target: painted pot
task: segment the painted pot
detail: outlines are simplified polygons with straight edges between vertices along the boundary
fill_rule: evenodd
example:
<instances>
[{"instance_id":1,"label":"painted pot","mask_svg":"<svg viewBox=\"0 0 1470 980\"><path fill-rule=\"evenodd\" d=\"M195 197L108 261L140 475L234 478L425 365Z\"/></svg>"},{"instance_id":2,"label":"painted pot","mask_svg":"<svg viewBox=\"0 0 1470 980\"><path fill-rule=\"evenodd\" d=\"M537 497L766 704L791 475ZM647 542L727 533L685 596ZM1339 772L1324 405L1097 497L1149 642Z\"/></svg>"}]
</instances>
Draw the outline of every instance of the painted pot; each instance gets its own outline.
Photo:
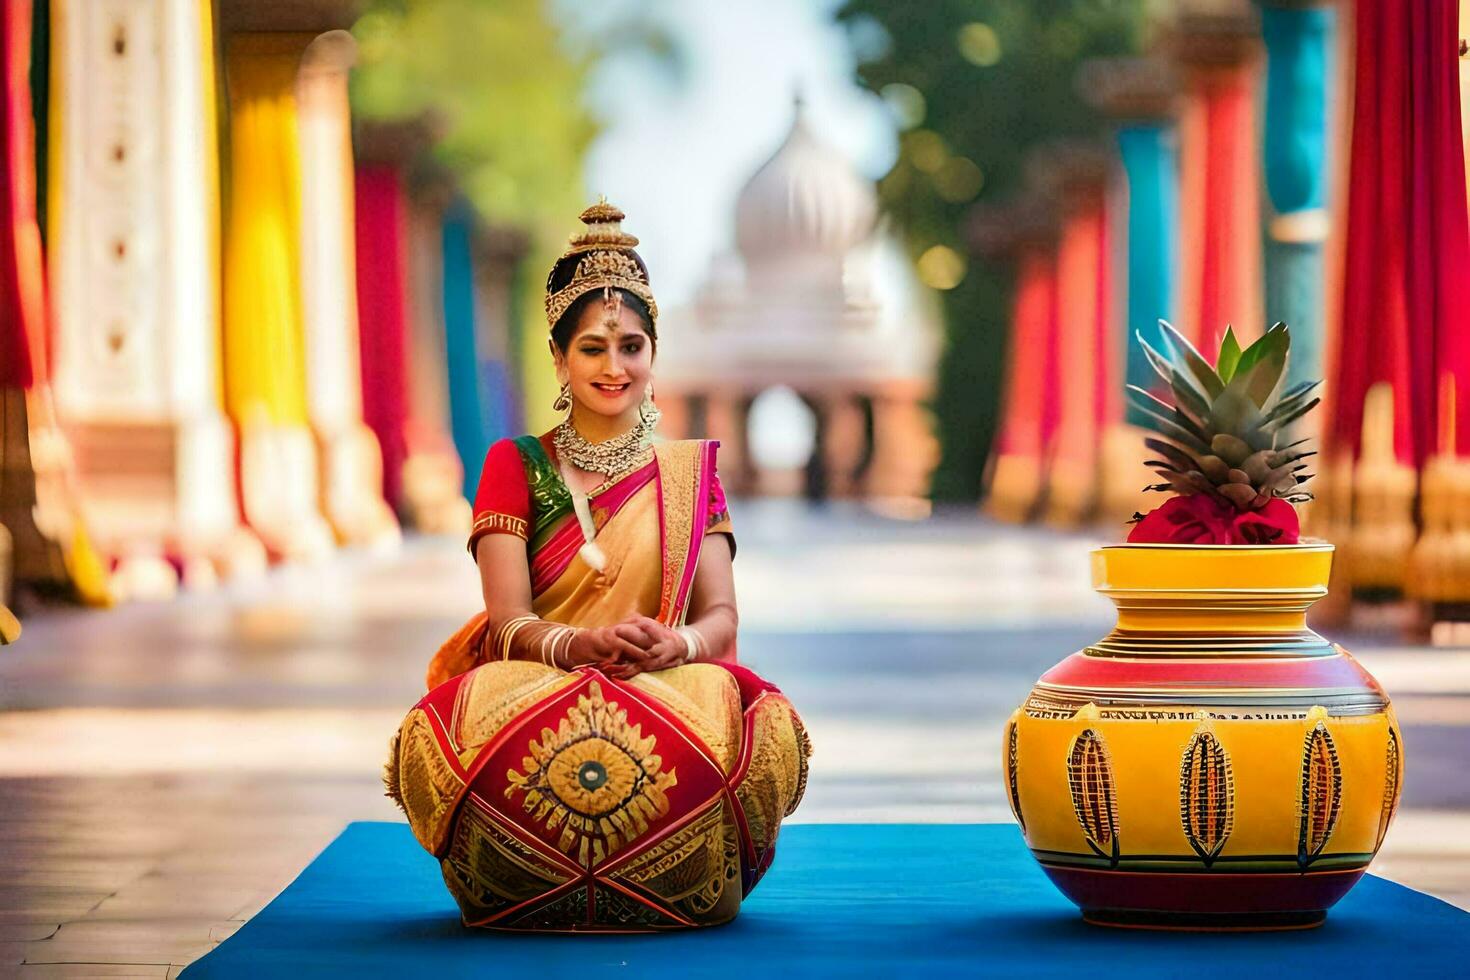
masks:
<instances>
[{"instance_id":1,"label":"painted pot","mask_svg":"<svg viewBox=\"0 0 1470 980\"><path fill-rule=\"evenodd\" d=\"M1008 797L1029 847L1052 882L1095 924L1157 928L1270 929L1312 927L1358 881L1381 844L1399 802L1404 748L1388 697L1376 681L1345 650L1306 627L1306 609L1327 593L1332 545L1283 546L1120 545L1092 552L1093 587L1116 603L1119 621L1111 634L1046 671L1005 727L1002 750Z\"/></svg>"}]
</instances>

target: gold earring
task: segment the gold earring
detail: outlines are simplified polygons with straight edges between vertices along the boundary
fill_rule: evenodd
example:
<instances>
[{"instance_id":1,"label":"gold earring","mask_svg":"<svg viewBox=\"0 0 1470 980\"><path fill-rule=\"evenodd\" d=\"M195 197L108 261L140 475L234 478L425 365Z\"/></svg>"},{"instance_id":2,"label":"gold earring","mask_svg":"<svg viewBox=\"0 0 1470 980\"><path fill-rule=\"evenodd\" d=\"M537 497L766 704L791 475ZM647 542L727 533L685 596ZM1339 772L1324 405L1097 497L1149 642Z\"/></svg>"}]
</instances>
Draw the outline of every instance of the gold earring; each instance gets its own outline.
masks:
<instances>
[{"instance_id":1,"label":"gold earring","mask_svg":"<svg viewBox=\"0 0 1470 980\"><path fill-rule=\"evenodd\" d=\"M654 402L652 381L645 389L645 395L639 407L639 418L649 426L656 425L661 418L661 413Z\"/></svg>"},{"instance_id":2,"label":"gold earring","mask_svg":"<svg viewBox=\"0 0 1470 980\"><path fill-rule=\"evenodd\" d=\"M553 407L554 411L561 412L568 411L571 407L571 391L569 383L564 383L561 388L558 397L554 400Z\"/></svg>"}]
</instances>

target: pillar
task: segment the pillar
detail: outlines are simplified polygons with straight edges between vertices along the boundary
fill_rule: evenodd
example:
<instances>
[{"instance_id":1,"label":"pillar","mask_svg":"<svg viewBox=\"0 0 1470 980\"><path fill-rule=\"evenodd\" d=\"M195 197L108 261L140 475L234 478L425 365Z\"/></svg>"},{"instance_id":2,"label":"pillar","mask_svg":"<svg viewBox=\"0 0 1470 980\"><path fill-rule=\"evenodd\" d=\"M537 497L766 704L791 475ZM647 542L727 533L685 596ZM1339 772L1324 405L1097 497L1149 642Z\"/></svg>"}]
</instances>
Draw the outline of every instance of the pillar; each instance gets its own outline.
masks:
<instances>
[{"instance_id":1,"label":"pillar","mask_svg":"<svg viewBox=\"0 0 1470 980\"><path fill-rule=\"evenodd\" d=\"M7 529L9 574L16 585L100 604L110 600L108 578L98 560L77 503L70 448L56 421L50 385L50 350L40 230L36 214L36 170L30 84L32 4L27 0L0 5L0 524ZM13 634L7 611L4 632Z\"/></svg>"},{"instance_id":2,"label":"pillar","mask_svg":"<svg viewBox=\"0 0 1470 980\"><path fill-rule=\"evenodd\" d=\"M1265 321L1284 321L1291 327L1292 349L1285 385L1322 378L1324 366L1323 305L1324 286L1323 245L1330 227L1326 202L1328 105L1335 73L1332 63L1336 12L1327 0L1261 0L1261 23L1267 58L1265 131L1262 139L1267 206L1265 210Z\"/></svg>"},{"instance_id":3,"label":"pillar","mask_svg":"<svg viewBox=\"0 0 1470 980\"><path fill-rule=\"evenodd\" d=\"M401 539L398 524L382 493L382 460L375 434L363 423L360 381L351 133L347 79L356 54L356 43L346 31L335 30L320 35L308 45L301 60L296 87L302 183L300 235L302 312L308 418L318 446L324 514L338 540L347 544L390 549Z\"/></svg>"},{"instance_id":4,"label":"pillar","mask_svg":"<svg viewBox=\"0 0 1470 980\"><path fill-rule=\"evenodd\" d=\"M1158 321L1177 319L1179 208L1179 152L1174 110L1176 79L1167 62L1156 58L1099 59L1084 66L1081 83L1093 102L1114 120L1114 136L1119 166L1112 203L1113 227L1121 230L1112 252L1120 257L1121 273L1112 276L1123 297L1119 326L1109 342L1110 354L1123 366L1112 387L1119 396L1125 383L1152 390L1160 383L1136 338L1140 336L1158 350L1163 347ZM1114 532L1135 513L1147 511L1159 503L1142 489L1158 480L1143 462L1151 456L1143 443L1148 431L1125 403L1122 418L1111 423L1103 434L1101 523Z\"/></svg>"},{"instance_id":5,"label":"pillar","mask_svg":"<svg viewBox=\"0 0 1470 980\"><path fill-rule=\"evenodd\" d=\"M1260 41L1253 9L1245 0L1231 3L1213 4L1209 13L1189 11L1178 16L1175 56L1185 81L1186 95L1181 117L1181 290L1178 328L1201 349L1215 349L1229 324L1244 345L1263 333L1259 184L1260 164L1257 152L1256 87Z\"/></svg>"},{"instance_id":6,"label":"pillar","mask_svg":"<svg viewBox=\"0 0 1470 980\"><path fill-rule=\"evenodd\" d=\"M463 494L468 500L475 496L481 467L490 446L496 439L489 414L489 393L482 388L479 347L476 342L476 297L472 243L474 216L468 204L462 197L451 202L444 211L440 234L442 314L445 330L451 433L461 464Z\"/></svg>"},{"instance_id":7,"label":"pillar","mask_svg":"<svg viewBox=\"0 0 1470 980\"><path fill-rule=\"evenodd\" d=\"M519 278L530 247L530 237L522 230L504 226L482 226L476 230L472 240L475 281L475 306L474 333L478 358L478 385L484 399L487 435L490 440L521 435L527 432L524 395L513 369L515 340L521 315L516 301L521 293ZM543 343L549 338L549 328L542 328L540 333ZM550 373L550 362L548 352L546 364Z\"/></svg>"},{"instance_id":8,"label":"pillar","mask_svg":"<svg viewBox=\"0 0 1470 980\"><path fill-rule=\"evenodd\" d=\"M986 508L991 515L1006 522L1021 522L1031 517L1042 493L1045 457L1052 417L1045 400L1055 386L1048 381L1056 364L1056 248L1040 233L1017 242L1015 249L1016 284L1011 309L1000 426L991 463Z\"/></svg>"},{"instance_id":9,"label":"pillar","mask_svg":"<svg viewBox=\"0 0 1470 980\"><path fill-rule=\"evenodd\" d=\"M1056 259L1058 346L1057 430L1048 450L1051 459L1047 474L1046 515L1048 522L1070 529L1093 515L1100 498L1100 443L1121 403L1114 390L1117 386L1112 326L1106 190L1107 160L1087 146L1068 150L1057 162L1062 219Z\"/></svg>"},{"instance_id":10,"label":"pillar","mask_svg":"<svg viewBox=\"0 0 1470 980\"><path fill-rule=\"evenodd\" d=\"M116 586L121 594L160 598L174 591L176 564L189 584L209 585L217 576L262 570L266 555L259 540L240 525L235 476L235 437L222 411L220 367L219 188L217 145L215 39L211 3L194 0L158 0L98 7L72 0L55 0L52 4L52 66L61 98L51 114L52 181L49 210L52 294L55 302L55 404L71 439L83 509L101 551L117 561Z\"/></svg>"},{"instance_id":11,"label":"pillar","mask_svg":"<svg viewBox=\"0 0 1470 980\"><path fill-rule=\"evenodd\" d=\"M409 195L407 217L409 308L409 453L405 465L405 497L417 528L431 533L468 535L472 515L469 500L464 493L465 473L452 437L446 321L444 315L444 257L442 249L442 225L451 194L446 177L435 177Z\"/></svg>"},{"instance_id":12,"label":"pillar","mask_svg":"<svg viewBox=\"0 0 1470 980\"><path fill-rule=\"evenodd\" d=\"M245 517L274 553L288 558L315 559L326 556L335 540L322 514L317 449L309 414L301 283L301 171L296 84L300 58L315 35L308 32L240 32L227 37L225 49L229 99L230 157L227 222L224 238L225 307L224 325L225 403L240 437L240 486Z\"/></svg>"}]
</instances>

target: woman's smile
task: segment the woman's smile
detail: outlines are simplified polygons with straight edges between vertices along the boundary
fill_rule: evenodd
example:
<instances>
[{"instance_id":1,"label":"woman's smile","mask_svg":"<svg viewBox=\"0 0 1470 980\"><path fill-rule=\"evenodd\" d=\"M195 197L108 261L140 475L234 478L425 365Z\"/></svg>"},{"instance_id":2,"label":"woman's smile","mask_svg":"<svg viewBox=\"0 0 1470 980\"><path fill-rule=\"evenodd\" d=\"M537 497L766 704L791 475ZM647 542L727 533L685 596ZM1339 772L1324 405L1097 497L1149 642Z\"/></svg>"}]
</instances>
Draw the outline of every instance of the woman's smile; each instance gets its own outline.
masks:
<instances>
[{"instance_id":1,"label":"woman's smile","mask_svg":"<svg viewBox=\"0 0 1470 980\"><path fill-rule=\"evenodd\" d=\"M610 398L614 398L623 394L629 387L632 382L624 382L616 384L600 382L591 382L591 386L605 396Z\"/></svg>"}]
</instances>

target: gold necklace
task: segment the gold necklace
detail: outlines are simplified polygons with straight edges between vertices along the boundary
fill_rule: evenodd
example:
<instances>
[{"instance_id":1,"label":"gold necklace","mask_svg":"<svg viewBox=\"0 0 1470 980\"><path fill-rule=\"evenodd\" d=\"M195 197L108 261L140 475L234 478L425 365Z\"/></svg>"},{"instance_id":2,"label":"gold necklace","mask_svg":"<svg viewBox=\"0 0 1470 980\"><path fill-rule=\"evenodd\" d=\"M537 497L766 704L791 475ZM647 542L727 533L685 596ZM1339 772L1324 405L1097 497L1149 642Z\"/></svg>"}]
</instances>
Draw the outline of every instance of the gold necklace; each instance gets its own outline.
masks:
<instances>
[{"instance_id":1,"label":"gold necklace","mask_svg":"<svg viewBox=\"0 0 1470 980\"><path fill-rule=\"evenodd\" d=\"M650 403L640 409L638 422L625 433L599 443L588 442L574 427L570 416L556 428L552 439L559 458L583 470L611 477L628 471L651 458L651 437L660 417L658 409Z\"/></svg>"}]
</instances>

